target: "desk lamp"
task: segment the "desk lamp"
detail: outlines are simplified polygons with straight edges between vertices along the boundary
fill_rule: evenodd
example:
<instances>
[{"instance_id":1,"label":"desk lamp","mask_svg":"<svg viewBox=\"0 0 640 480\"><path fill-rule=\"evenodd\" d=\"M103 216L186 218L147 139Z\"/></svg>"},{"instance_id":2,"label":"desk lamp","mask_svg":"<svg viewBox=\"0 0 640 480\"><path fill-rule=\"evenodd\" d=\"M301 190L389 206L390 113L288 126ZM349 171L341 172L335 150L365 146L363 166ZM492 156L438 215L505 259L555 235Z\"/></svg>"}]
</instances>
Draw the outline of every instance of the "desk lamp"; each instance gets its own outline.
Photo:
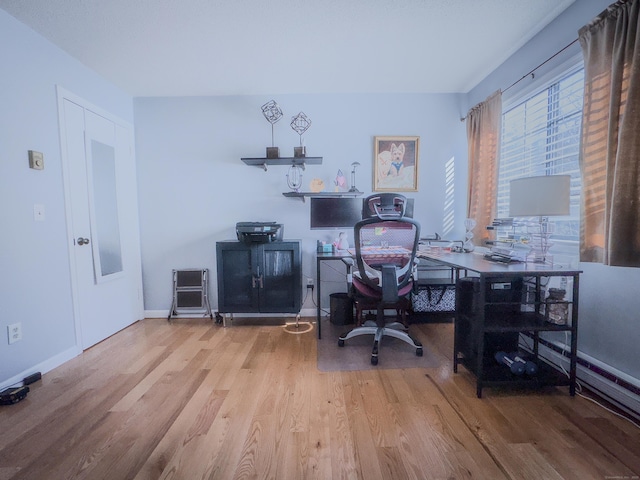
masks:
<instances>
[{"instance_id":1,"label":"desk lamp","mask_svg":"<svg viewBox=\"0 0 640 480\"><path fill-rule=\"evenodd\" d=\"M549 258L548 251L551 245L549 238L553 231L553 224L549 224L549 216L570 215L570 175L552 175L548 176L536 176L511 180L510 185L510 207L509 216L514 217L539 217L532 234L533 263L546 263Z\"/></svg>"},{"instance_id":2,"label":"desk lamp","mask_svg":"<svg viewBox=\"0 0 640 480\"><path fill-rule=\"evenodd\" d=\"M357 192L360 191L356 188L355 183L355 175L356 167L360 166L360 162L354 162L350 165L352 166L351 177L351 188L350 186L349 192Z\"/></svg>"}]
</instances>

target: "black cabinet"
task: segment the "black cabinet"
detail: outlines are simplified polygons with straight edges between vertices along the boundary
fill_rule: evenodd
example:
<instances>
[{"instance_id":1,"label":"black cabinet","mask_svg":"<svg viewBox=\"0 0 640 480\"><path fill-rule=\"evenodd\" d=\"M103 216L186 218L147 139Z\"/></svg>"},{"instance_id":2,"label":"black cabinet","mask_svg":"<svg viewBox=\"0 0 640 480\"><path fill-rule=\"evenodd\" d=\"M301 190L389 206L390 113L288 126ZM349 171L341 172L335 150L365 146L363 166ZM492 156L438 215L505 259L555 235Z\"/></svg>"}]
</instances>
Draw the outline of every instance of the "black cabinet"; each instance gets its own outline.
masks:
<instances>
[{"instance_id":1,"label":"black cabinet","mask_svg":"<svg viewBox=\"0 0 640 480\"><path fill-rule=\"evenodd\" d=\"M218 309L220 314L247 313L300 313L302 286L300 241L289 241L247 244L237 241L225 241L216 243L217 265Z\"/></svg>"}]
</instances>

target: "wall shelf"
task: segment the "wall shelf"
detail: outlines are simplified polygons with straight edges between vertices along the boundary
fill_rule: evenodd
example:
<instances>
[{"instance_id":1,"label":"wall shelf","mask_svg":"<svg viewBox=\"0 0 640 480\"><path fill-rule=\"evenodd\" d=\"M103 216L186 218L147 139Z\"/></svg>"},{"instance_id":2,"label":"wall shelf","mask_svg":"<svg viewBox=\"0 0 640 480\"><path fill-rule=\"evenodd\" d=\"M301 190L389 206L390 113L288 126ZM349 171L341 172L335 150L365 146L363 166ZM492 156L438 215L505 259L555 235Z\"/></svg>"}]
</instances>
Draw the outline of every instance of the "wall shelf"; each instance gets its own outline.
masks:
<instances>
[{"instance_id":1,"label":"wall shelf","mask_svg":"<svg viewBox=\"0 0 640 480\"><path fill-rule=\"evenodd\" d=\"M322 164L323 157L281 157L277 158L240 158L245 164L262 168L265 171L267 171L267 165L274 165L278 166L289 165L287 166L295 165L300 166L304 169L305 165L317 165Z\"/></svg>"},{"instance_id":2,"label":"wall shelf","mask_svg":"<svg viewBox=\"0 0 640 480\"><path fill-rule=\"evenodd\" d=\"M364 192L356 191L354 192L347 191L343 192L284 192L283 195L289 198L299 198L304 202L306 197L315 198L335 198L356 197L361 196Z\"/></svg>"}]
</instances>

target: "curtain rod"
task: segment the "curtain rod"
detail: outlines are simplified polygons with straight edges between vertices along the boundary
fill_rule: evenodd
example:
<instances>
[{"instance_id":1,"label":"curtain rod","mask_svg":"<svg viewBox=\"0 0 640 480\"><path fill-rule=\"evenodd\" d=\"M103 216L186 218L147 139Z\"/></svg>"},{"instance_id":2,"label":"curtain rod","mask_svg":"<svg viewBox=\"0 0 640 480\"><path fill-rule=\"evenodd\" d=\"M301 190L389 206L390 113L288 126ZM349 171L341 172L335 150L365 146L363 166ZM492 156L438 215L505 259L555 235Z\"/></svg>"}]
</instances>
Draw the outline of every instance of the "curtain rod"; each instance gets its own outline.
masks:
<instances>
[{"instance_id":1,"label":"curtain rod","mask_svg":"<svg viewBox=\"0 0 640 480\"><path fill-rule=\"evenodd\" d=\"M578 41L577 37L571 42L539 65L504 89L503 88L502 93L504 93L524 79L530 75L534 75L535 71L544 65L557 56L570 47Z\"/></svg>"},{"instance_id":2,"label":"curtain rod","mask_svg":"<svg viewBox=\"0 0 640 480\"><path fill-rule=\"evenodd\" d=\"M571 42L560 50L544 61L527 73L507 87L500 91L503 93L507 91L532 74L532 78L537 70L541 67L566 50L574 44L580 39L576 38ZM468 115L460 118L460 122L465 121Z\"/></svg>"}]
</instances>

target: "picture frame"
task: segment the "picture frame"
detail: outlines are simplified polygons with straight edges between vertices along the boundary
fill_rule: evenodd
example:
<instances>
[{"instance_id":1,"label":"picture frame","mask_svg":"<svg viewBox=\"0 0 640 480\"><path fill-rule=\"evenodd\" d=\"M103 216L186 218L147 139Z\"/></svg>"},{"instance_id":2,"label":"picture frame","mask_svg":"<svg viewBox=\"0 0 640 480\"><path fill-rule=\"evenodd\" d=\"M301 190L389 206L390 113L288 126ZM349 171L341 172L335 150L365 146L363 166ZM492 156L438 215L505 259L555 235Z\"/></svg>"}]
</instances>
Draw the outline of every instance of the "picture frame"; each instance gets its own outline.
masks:
<instances>
[{"instance_id":1,"label":"picture frame","mask_svg":"<svg viewBox=\"0 0 640 480\"><path fill-rule=\"evenodd\" d=\"M375 136L374 141L374 168L373 191L380 192L413 192L418 191L419 138L420 136Z\"/></svg>"}]
</instances>

